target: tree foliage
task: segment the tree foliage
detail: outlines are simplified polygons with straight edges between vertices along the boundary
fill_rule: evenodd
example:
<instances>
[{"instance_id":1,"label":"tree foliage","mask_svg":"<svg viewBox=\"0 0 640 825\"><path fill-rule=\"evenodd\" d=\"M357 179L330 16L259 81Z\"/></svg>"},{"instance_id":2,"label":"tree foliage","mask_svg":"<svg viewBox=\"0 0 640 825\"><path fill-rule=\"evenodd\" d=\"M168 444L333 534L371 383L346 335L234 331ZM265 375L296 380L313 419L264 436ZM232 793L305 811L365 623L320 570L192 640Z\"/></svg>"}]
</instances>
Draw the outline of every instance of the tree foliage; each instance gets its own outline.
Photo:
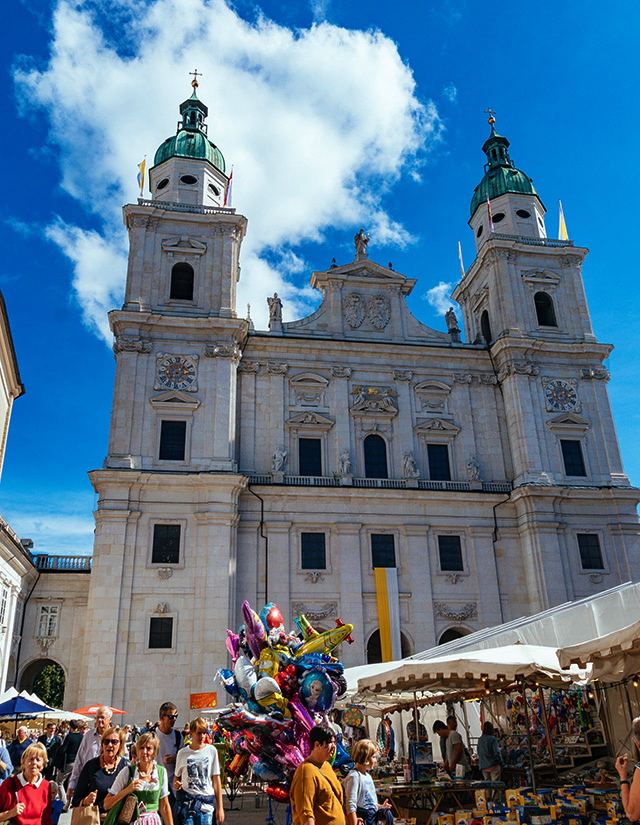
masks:
<instances>
[{"instance_id":1,"label":"tree foliage","mask_svg":"<svg viewBox=\"0 0 640 825\"><path fill-rule=\"evenodd\" d=\"M64 698L65 684L65 677L64 672L61 666L55 663L48 663L38 674L34 680L33 685L33 692L44 702L50 706L56 708L62 708Z\"/></svg>"}]
</instances>

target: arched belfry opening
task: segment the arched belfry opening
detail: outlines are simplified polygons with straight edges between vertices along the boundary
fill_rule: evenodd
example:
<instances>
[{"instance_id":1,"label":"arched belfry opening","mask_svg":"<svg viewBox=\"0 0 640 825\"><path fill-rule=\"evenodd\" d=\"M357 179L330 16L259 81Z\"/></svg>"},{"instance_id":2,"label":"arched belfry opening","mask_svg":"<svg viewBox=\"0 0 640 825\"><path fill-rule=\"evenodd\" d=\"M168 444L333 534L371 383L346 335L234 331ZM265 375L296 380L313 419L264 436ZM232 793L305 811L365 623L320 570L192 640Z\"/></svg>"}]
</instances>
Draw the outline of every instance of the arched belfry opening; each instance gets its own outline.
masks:
<instances>
[{"instance_id":1,"label":"arched belfry opening","mask_svg":"<svg viewBox=\"0 0 640 825\"><path fill-rule=\"evenodd\" d=\"M488 310L483 310L480 321L481 333L487 345L491 344L493 339Z\"/></svg>"},{"instance_id":2,"label":"arched belfry opening","mask_svg":"<svg viewBox=\"0 0 640 825\"><path fill-rule=\"evenodd\" d=\"M170 298L178 300L193 300L194 288L194 271L191 265L185 262L179 262L174 265L171 272Z\"/></svg>"},{"instance_id":3,"label":"arched belfry opening","mask_svg":"<svg viewBox=\"0 0 640 825\"><path fill-rule=\"evenodd\" d=\"M543 326L557 327L557 323L553 300L549 294L545 292L537 292L534 297L534 300L538 325Z\"/></svg>"}]
</instances>

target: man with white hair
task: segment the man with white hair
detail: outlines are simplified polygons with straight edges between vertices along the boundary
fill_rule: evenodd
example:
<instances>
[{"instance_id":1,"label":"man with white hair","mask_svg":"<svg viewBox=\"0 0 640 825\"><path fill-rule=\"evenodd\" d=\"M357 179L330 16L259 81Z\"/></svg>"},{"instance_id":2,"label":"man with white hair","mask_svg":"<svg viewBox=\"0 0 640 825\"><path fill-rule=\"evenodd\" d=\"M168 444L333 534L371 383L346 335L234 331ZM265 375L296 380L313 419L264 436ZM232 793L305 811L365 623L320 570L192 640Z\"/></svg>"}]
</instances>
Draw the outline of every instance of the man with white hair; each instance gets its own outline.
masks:
<instances>
[{"instance_id":1,"label":"man with white hair","mask_svg":"<svg viewBox=\"0 0 640 825\"><path fill-rule=\"evenodd\" d=\"M97 757L100 753L101 741L101 737L111 725L112 713L111 709L107 706L101 706L96 710L95 717L95 727L87 732L83 737L78 750L69 782L67 794L69 799L71 799L81 771L84 766L89 760Z\"/></svg>"},{"instance_id":2,"label":"man with white hair","mask_svg":"<svg viewBox=\"0 0 640 825\"><path fill-rule=\"evenodd\" d=\"M16 729L16 737L10 744L7 749L13 766L20 766L22 755L26 749L33 742L28 735L28 729L22 725Z\"/></svg>"}]
</instances>

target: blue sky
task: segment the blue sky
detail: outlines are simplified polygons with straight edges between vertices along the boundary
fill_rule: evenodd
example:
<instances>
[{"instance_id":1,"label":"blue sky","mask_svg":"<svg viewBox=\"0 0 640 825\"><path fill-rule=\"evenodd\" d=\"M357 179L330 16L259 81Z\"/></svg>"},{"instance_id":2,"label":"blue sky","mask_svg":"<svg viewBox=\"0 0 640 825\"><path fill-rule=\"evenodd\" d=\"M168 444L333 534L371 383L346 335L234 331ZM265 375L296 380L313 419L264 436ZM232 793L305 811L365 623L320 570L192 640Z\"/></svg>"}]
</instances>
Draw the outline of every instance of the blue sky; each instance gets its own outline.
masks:
<instances>
[{"instance_id":1,"label":"blue sky","mask_svg":"<svg viewBox=\"0 0 640 825\"><path fill-rule=\"evenodd\" d=\"M235 3L177 0L60 3L32 0L8 4L0 37L5 62L0 81L5 127L0 134L5 195L0 206L0 230L6 252L0 263L0 285L7 304L26 394L15 403L0 493L0 510L20 535L33 538L37 552L90 553L95 500L86 472L101 465L107 446L114 360L107 342L106 312L121 300L126 249L119 208L136 197L136 164L175 130L179 103L190 93L188 70L202 70L200 97L210 106L209 132L234 168L234 206L249 218L239 310L250 300L256 327L265 326L267 296L277 289L284 298L285 320L307 314L318 301L306 286L311 270L350 260L353 233L362 225L371 232L370 257L420 280L409 300L412 311L428 325L445 329L431 289L458 280L457 241L461 240L467 267L473 259L473 238L467 224L470 197L483 172L487 106L497 111L497 130L509 138L513 162L530 175L546 207L548 234L556 234L558 198L562 199L570 238L591 250L583 275L596 336L616 346L607 363L612 375L609 387L627 474L640 485L640 447L637 436L640 405L636 350L640 334L636 265L638 177L637 3L539 0L534 4L456 2L394 3L324 0L307 3Z\"/></svg>"}]
</instances>

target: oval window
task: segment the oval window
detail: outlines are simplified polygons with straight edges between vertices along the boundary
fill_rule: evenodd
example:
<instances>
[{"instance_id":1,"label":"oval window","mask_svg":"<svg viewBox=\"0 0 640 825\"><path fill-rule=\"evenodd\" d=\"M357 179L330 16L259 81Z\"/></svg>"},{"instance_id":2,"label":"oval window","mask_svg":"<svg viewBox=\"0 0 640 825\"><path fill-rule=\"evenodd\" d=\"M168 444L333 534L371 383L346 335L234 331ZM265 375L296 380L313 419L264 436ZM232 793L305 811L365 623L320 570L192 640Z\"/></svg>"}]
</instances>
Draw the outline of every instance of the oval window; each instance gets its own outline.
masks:
<instances>
[{"instance_id":1,"label":"oval window","mask_svg":"<svg viewBox=\"0 0 640 825\"><path fill-rule=\"evenodd\" d=\"M521 218L529 218L531 217L531 213L529 211L522 209L520 209L516 211L516 215Z\"/></svg>"},{"instance_id":2,"label":"oval window","mask_svg":"<svg viewBox=\"0 0 640 825\"><path fill-rule=\"evenodd\" d=\"M477 230L476 232L476 236L479 238L482 234L483 230L483 225L480 225Z\"/></svg>"},{"instance_id":3,"label":"oval window","mask_svg":"<svg viewBox=\"0 0 640 825\"><path fill-rule=\"evenodd\" d=\"M165 178L158 183L156 189L158 191L164 189L169 183L169 179Z\"/></svg>"},{"instance_id":4,"label":"oval window","mask_svg":"<svg viewBox=\"0 0 640 825\"><path fill-rule=\"evenodd\" d=\"M212 184L209 184L208 187L209 190L213 195L218 196L220 195L220 191L217 187Z\"/></svg>"},{"instance_id":5,"label":"oval window","mask_svg":"<svg viewBox=\"0 0 640 825\"><path fill-rule=\"evenodd\" d=\"M501 222L505 217L505 213L498 213L494 215L493 214L492 219L494 224Z\"/></svg>"},{"instance_id":6,"label":"oval window","mask_svg":"<svg viewBox=\"0 0 640 825\"><path fill-rule=\"evenodd\" d=\"M185 184L190 185L197 183L197 178L191 175L183 175L180 177L180 181Z\"/></svg>"}]
</instances>

